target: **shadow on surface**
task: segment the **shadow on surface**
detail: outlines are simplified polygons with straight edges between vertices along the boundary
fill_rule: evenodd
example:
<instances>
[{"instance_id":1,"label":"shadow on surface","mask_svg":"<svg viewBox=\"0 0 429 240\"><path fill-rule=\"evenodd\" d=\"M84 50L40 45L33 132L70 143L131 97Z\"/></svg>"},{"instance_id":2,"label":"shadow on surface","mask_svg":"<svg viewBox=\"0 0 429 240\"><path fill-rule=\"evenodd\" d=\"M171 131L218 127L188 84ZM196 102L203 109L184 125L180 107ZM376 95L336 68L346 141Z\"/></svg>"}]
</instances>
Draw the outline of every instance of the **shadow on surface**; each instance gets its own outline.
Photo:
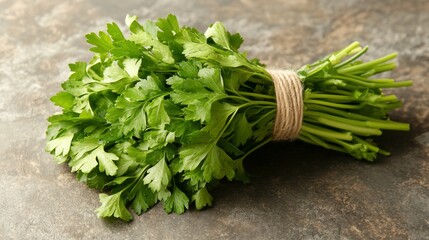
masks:
<instances>
[{"instance_id":1,"label":"shadow on surface","mask_svg":"<svg viewBox=\"0 0 429 240\"><path fill-rule=\"evenodd\" d=\"M246 171L251 175L251 181L248 185L237 182L233 182L223 181L213 192L214 198L218 204L225 199L227 201L238 197L237 201L241 201L245 197L251 197L260 198L268 191L289 191L297 193L311 189L316 188L320 185L319 180L326 178L326 175L340 178L344 176L349 176L364 177L361 172L368 168L385 165L394 165L405 155L414 144L412 140L413 133L409 132L397 132L387 131L381 137L375 138L376 142L380 143L380 147L392 153L389 157L379 156L374 162L370 162L363 160L358 160L346 154L333 151L299 141L293 142L274 142L265 146L246 158L244 163ZM232 199L227 195L234 195ZM244 194L239 194L242 190Z\"/></svg>"}]
</instances>

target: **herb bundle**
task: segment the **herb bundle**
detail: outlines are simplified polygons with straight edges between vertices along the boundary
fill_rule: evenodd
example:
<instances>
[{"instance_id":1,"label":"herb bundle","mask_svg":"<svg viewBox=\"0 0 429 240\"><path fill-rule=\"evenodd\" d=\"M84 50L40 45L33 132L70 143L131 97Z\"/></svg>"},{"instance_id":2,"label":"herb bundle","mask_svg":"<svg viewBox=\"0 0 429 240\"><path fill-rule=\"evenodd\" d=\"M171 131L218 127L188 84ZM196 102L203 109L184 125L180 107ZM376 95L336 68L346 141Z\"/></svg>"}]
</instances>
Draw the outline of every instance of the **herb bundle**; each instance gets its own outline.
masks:
<instances>
[{"instance_id":1,"label":"herb bundle","mask_svg":"<svg viewBox=\"0 0 429 240\"><path fill-rule=\"evenodd\" d=\"M52 102L62 108L62 113L53 115L49 119L46 150L52 154L58 163L67 163L80 181L85 182L88 186L108 192L100 194L101 205L96 211L99 217L116 217L127 221L132 219L129 206L139 215L161 200L166 212L182 213L194 202L197 209L212 205L213 199L208 190L222 179L245 181L249 180L243 167L243 160L252 152L271 141L277 109L276 95L272 78L266 68L256 59L250 60L238 50L243 41L241 35L228 32L221 23L217 22L210 26L204 34L193 28L180 27L174 14L155 22L149 21L140 24L135 17L127 16L126 23L130 31L130 37L124 36L116 23L107 24L107 32L92 33L85 35L94 55L88 63L78 62L69 65L72 73L62 85L63 90L51 98ZM369 49L356 42L312 64L306 65L296 71L303 85L303 119L298 139L309 143L349 154L356 158L373 161L378 153L384 155L390 154L375 145L368 137L381 135L383 129L396 130L409 130L409 124L391 121L386 113L402 105L395 95L383 95L380 89L407 86L411 85L411 81L396 82L392 79L374 78L376 74L394 69L397 65L390 61L396 57L395 53L367 62L357 60Z\"/></svg>"}]
</instances>

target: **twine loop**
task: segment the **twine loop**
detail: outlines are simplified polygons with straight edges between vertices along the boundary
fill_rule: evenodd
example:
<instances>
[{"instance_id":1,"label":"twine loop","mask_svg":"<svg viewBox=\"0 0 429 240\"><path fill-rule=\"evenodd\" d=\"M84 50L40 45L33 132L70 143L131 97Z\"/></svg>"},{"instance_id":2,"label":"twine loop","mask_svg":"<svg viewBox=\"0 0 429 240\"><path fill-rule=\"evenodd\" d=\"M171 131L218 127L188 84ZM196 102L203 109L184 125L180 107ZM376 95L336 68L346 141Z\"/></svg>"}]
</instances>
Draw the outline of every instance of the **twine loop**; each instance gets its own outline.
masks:
<instances>
[{"instance_id":1,"label":"twine loop","mask_svg":"<svg viewBox=\"0 0 429 240\"><path fill-rule=\"evenodd\" d=\"M296 139L299 135L303 119L303 112L304 108L303 97L303 87L301 81L296 72L289 70L268 70L273 80L275 90L277 105L277 111L274 124L273 137L274 141L288 140L290 141Z\"/></svg>"}]
</instances>

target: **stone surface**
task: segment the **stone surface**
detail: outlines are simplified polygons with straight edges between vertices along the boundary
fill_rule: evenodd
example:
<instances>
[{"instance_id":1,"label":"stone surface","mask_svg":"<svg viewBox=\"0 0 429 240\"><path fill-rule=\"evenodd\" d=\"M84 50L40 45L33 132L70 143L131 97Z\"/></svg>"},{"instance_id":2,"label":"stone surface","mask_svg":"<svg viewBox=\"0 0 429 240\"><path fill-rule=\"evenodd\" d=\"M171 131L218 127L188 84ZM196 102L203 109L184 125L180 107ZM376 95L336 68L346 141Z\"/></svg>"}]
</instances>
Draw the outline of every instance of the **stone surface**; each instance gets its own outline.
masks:
<instances>
[{"instance_id":1,"label":"stone surface","mask_svg":"<svg viewBox=\"0 0 429 240\"><path fill-rule=\"evenodd\" d=\"M31 0L0 0L0 235L1 239L429 239L429 85L429 4L427 0L346 1L311 0L275 1L244 0L189 1L183 0L141 1L67 0L61 1ZM246 159L246 167L253 176L253 182L247 185L225 182L214 192L215 204L213 208L202 211L191 210L182 215L165 214L160 204L130 223L96 217L94 210L99 205L97 192L78 182L66 166L56 165L48 154L44 153L46 118L58 110L49 101L49 97L59 90L61 82L68 77L67 64L78 60L88 60L90 56L83 34L105 28L106 22L117 21L122 22L127 13L138 15L143 19L153 19L166 16L170 12L177 15L181 23L203 29L216 20L223 21L231 31L240 31L245 38L244 50L271 66L279 67L300 66L355 40L372 47L368 55L373 58L394 51L401 52L398 60L399 68L389 75L399 79L414 79L413 88L391 90L406 102L402 109L393 113L391 118L412 123L412 132L388 132L377 140L393 154L372 164L354 160L348 156L300 143L273 143Z\"/></svg>"}]
</instances>

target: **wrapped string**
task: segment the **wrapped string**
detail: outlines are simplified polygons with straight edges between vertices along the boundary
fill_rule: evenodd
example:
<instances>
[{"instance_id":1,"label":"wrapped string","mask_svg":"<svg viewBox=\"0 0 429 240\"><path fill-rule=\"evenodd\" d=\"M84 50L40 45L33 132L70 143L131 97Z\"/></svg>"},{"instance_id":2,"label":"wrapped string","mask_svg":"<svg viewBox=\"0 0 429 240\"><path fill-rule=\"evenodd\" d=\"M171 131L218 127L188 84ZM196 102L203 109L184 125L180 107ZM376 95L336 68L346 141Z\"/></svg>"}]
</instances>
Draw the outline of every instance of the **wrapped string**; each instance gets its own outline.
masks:
<instances>
[{"instance_id":1,"label":"wrapped string","mask_svg":"<svg viewBox=\"0 0 429 240\"><path fill-rule=\"evenodd\" d=\"M289 70L268 70L273 80L276 95L277 107L277 111L274 124L273 136L273 140L277 141L288 140L290 141L296 139L299 135L303 119L303 112L304 108L303 99L303 87L301 81L296 72Z\"/></svg>"}]
</instances>

